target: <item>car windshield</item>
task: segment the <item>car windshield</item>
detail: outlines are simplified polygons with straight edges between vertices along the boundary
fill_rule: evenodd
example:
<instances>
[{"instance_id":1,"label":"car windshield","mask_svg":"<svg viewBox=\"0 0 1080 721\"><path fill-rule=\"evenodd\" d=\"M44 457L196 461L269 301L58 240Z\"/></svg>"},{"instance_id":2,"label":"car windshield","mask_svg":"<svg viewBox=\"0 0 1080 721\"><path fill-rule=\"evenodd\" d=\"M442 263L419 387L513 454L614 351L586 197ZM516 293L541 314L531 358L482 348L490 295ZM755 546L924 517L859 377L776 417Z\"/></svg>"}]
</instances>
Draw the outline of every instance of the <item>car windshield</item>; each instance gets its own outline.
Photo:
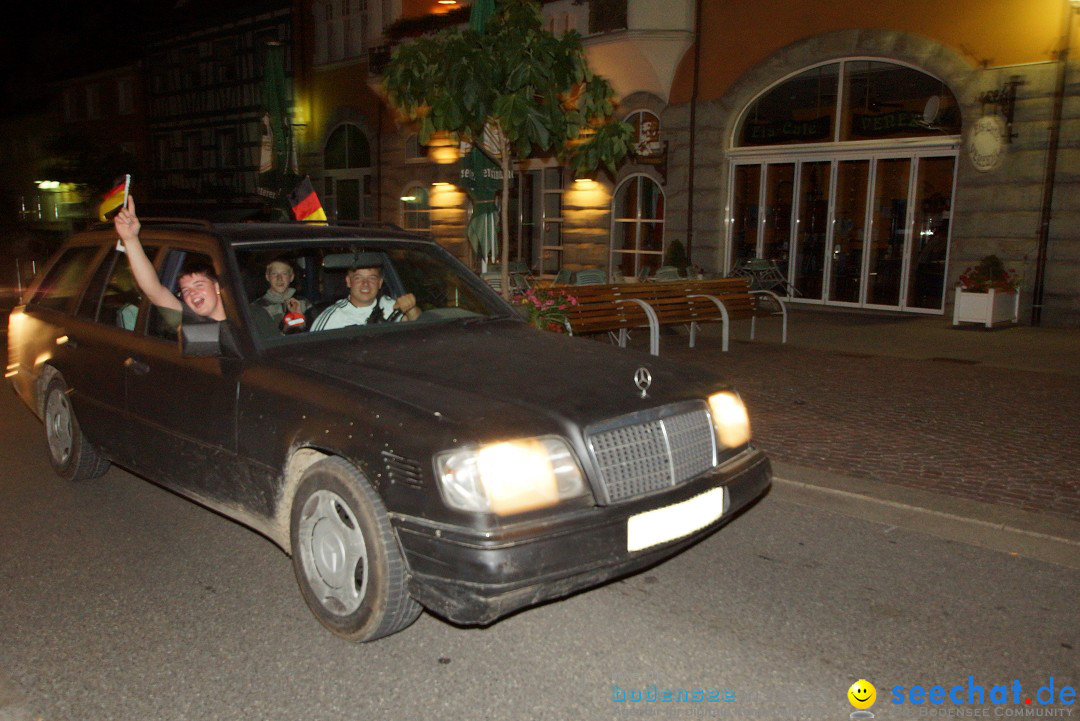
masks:
<instances>
[{"instance_id":1,"label":"car windshield","mask_svg":"<svg viewBox=\"0 0 1080 721\"><path fill-rule=\"evenodd\" d=\"M439 247L423 243L363 241L314 242L309 240L290 243L233 246L255 337L266 346L314 342L347 336L417 329L427 324L512 316L512 310L470 270ZM419 313L407 311L413 300Z\"/></svg>"}]
</instances>

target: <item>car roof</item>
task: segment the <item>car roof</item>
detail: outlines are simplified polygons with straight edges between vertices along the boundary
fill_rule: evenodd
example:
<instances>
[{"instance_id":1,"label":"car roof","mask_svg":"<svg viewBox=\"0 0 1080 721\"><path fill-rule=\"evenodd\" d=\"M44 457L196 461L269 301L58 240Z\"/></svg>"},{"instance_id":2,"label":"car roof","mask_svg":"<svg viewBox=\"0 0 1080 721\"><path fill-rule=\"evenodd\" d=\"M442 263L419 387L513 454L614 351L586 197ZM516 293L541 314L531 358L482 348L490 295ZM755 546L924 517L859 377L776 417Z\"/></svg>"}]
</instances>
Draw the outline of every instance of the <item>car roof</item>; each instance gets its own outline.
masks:
<instances>
[{"instance_id":1,"label":"car roof","mask_svg":"<svg viewBox=\"0 0 1080 721\"><path fill-rule=\"evenodd\" d=\"M212 225L211 230L227 241L236 244L282 240L297 241L314 241L348 239L379 240L398 240L432 242L429 238L391 226L375 227L326 226L296 223L221 223Z\"/></svg>"},{"instance_id":2,"label":"car roof","mask_svg":"<svg viewBox=\"0 0 1080 721\"><path fill-rule=\"evenodd\" d=\"M225 244L234 246L281 241L300 242L340 241L345 240L398 241L416 242L435 245L430 237L406 231L390 224L371 223L354 226L337 225L333 226L298 223L273 223L257 222L235 223L216 223L195 219L169 218L146 218L141 220L143 231L165 230L171 233L177 232L216 236ZM90 228L96 231L112 229L112 223L103 223Z\"/></svg>"}]
</instances>

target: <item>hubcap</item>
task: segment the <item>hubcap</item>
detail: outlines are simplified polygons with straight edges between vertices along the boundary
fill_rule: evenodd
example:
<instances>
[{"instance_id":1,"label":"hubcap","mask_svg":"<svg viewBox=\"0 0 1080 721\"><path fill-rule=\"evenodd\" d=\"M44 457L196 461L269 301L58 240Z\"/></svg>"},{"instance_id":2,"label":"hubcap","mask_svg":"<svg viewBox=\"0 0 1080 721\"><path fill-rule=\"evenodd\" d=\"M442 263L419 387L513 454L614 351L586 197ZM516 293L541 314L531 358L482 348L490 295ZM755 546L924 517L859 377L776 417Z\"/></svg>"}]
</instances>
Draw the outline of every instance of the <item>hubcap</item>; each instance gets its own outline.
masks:
<instances>
[{"instance_id":1,"label":"hubcap","mask_svg":"<svg viewBox=\"0 0 1080 721\"><path fill-rule=\"evenodd\" d=\"M62 392L57 391L50 394L47 402L45 423L49 448L51 454L57 465L64 465L70 457L72 446L72 417L68 397Z\"/></svg>"},{"instance_id":2,"label":"hubcap","mask_svg":"<svg viewBox=\"0 0 1080 721\"><path fill-rule=\"evenodd\" d=\"M319 598L324 608L337 615L347 615L356 611L365 597L367 585L367 553L364 538L354 514L345 501L332 491L320 490L309 496L303 507L299 524L300 554L301 564L309 586Z\"/></svg>"}]
</instances>

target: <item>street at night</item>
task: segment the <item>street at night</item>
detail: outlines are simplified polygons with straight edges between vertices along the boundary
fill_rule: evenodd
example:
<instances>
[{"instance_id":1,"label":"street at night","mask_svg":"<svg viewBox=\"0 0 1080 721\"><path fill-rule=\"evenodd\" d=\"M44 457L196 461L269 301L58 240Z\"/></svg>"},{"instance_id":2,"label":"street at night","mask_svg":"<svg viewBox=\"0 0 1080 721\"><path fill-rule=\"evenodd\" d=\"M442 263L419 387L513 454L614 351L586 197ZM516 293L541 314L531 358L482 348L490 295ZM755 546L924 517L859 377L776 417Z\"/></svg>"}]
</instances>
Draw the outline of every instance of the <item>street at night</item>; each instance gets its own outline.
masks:
<instances>
[{"instance_id":1,"label":"street at night","mask_svg":"<svg viewBox=\"0 0 1080 721\"><path fill-rule=\"evenodd\" d=\"M40 423L10 394L0 397L0 416L9 451L0 495L0 626L0 718L20 719L413 719L603 719L646 714L686 717L834 719L851 713L845 690L860 677L877 685L876 718L915 718L933 705L894 704L894 687L948 687L973 681L986 689L1019 681L1025 694L1055 681L1055 694L1078 678L1076 606L1080 569L938 538L911 529L802 505L787 483L779 482L769 495L710 538L666 563L612 584L514 615L487 628L458 628L426 613L410 629L372 644L351 645L332 636L316 623L298 595L287 556L261 536L115 467L101 479L79 484L64 484L49 469ZM761 426L759 442L794 462L801 438L789 437L783 408L756 401L764 381L790 364L918 368L918 361L860 354L838 355L768 342L737 343L726 357L710 338L692 352L671 336L664 351L738 369L759 368L743 391ZM661 689L718 689L727 701L672 704L616 701L621 691ZM1003 371L990 365L955 367L958 373L986 378ZM1016 371L1051 385L1068 385L1068 375ZM837 419L821 407L814 432L827 436ZM819 406L814 372L806 373L804 397L811 407ZM988 715L1025 706L1021 703L978 706ZM1003 335L964 338L994 345ZM1068 710L1056 702L1043 710Z\"/></svg>"}]
</instances>

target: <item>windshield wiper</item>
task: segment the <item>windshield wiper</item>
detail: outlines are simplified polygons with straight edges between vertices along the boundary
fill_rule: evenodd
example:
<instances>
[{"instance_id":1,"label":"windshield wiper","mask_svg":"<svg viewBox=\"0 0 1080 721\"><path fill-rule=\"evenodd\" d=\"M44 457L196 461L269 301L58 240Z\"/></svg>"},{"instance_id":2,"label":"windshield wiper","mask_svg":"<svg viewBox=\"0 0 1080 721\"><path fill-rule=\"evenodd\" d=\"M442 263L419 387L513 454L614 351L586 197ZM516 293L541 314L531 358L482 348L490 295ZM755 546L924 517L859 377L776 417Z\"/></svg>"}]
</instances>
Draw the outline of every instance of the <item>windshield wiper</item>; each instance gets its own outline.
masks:
<instances>
[{"instance_id":1,"label":"windshield wiper","mask_svg":"<svg viewBox=\"0 0 1080 721\"><path fill-rule=\"evenodd\" d=\"M504 320L512 317L511 316L499 315L495 315L491 316L479 316L460 319L460 323L463 325L469 325L480 324L498 320Z\"/></svg>"}]
</instances>

